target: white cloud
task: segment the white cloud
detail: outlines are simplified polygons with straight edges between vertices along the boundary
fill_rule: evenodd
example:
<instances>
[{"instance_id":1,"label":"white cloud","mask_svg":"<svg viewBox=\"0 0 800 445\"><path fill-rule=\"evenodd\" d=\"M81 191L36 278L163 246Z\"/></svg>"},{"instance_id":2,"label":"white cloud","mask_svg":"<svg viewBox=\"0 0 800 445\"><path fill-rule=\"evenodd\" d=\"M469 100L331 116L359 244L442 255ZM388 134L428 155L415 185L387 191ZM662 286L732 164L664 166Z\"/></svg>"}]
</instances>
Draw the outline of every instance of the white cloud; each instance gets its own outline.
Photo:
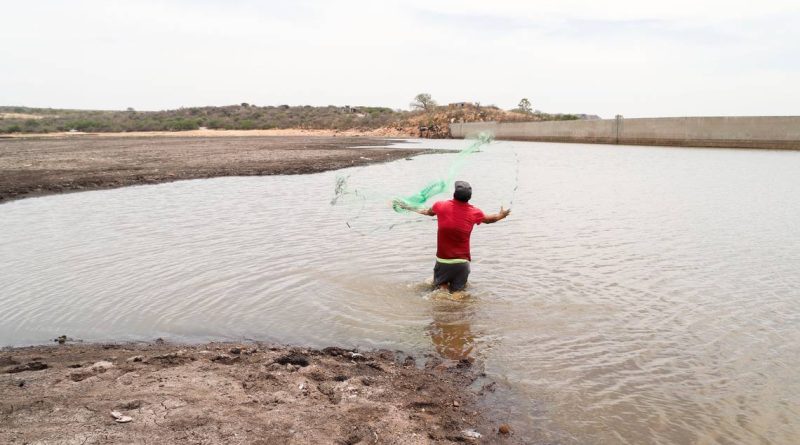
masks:
<instances>
[{"instance_id":1,"label":"white cloud","mask_svg":"<svg viewBox=\"0 0 800 445\"><path fill-rule=\"evenodd\" d=\"M605 2L588 0L562 0L558 1L542 0L505 0L490 2L483 0L440 0L433 2L422 0L411 1L417 8L449 14L463 14L487 16L500 16L518 19L538 20L544 18L563 18L597 20L636 20L649 19L672 20L696 20L711 21L737 19L749 19L755 17L800 12L800 5L792 0L765 1L755 2L751 0L714 0L710 1L686 0L654 1L628 0L614 0Z\"/></svg>"},{"instance_id":2,"label":"white cloud","mask_svg":"<svg viewBox=\"0 0 800 445\"><path fill-rule=\"evenodd\" d=\"M793 83L800 71L800 33L795 25L800 17L800 5L794 2L696 1L647 2L529 1L342 1L304 0L291 2L225 1L84 1L19 2L5 7L6 19L0 30L0 104L65 107L161 109L183 106L248 102L259 104L360 104L405 107L415 93L427 91L440 101L475 100L510 108L527 95L540 110L599 113L607 117L619 113L630 116L737 114L800 114L800 91Z\"/></svg>"}]
</instances>

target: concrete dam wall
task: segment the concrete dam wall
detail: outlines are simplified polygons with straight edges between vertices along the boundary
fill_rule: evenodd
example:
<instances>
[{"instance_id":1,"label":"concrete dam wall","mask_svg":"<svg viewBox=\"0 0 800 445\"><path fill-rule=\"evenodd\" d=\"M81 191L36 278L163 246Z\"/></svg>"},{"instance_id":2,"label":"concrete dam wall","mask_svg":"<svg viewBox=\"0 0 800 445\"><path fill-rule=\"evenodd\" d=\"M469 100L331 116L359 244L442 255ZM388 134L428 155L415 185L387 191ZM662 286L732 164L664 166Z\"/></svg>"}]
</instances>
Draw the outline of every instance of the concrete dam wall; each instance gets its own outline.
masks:
<instances>
[{"instance_id":1,"label":"concrete dam wall","mask_svg":"<svg viewBox=\"0 0 800 445\"><path fill-rule=\"evenodd\" d=\"M464 138L487 130L493 132L496 138L502 140L511 140L638 145L785 149L800 149L800 116L782 117L704 117L648 118L531 122L509 122L505 123L491 122L459 123L450 124L451 135L456 138Z\"/></svg>"}]
</instances>

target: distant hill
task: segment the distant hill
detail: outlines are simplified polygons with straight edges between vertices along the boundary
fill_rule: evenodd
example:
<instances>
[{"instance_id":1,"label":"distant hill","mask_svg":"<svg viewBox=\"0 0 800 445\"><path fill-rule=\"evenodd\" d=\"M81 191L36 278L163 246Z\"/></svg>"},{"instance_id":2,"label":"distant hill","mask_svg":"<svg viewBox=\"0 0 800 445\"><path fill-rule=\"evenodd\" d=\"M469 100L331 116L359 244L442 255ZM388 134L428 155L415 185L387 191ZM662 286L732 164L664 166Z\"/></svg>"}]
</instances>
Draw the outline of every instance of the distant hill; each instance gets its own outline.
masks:
<instances>
[{"instance_id":1,"label":"distant hill","mask_svg":"<svg viewBox=\"0 0 800 445\"><path fill-rule=\"evenodd\" d=\"M539 112L529 113L502 110L494 106L484 106L468 103L437 107L430 111L402 111L383 107L347 106L257 106L243 103L239 105L212 107L194 107L160 111L138 111L130 109L124 111L104 110L80 110L0 106L0 133L44 133L78 131L83 132L178 131L203 128L214 129L289 129L372 130L382 128L393 128L415 134L422 128L425 136L434 137L448 137L447 124L452 122L497 121L525 121L556 120L590 118L585 115L548 114Z\"/></svg>"}]
</instances>

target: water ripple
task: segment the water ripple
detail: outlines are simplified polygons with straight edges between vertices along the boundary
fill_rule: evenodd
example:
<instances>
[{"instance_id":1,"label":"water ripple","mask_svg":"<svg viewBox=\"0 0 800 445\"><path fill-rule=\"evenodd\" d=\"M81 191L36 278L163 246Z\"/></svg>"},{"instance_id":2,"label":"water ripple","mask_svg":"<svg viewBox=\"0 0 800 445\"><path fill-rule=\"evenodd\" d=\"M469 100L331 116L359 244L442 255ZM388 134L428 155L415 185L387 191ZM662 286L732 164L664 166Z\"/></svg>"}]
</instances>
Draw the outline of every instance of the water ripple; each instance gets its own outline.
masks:
<instances>
[{"instance_id":1,"label":"water ripple","mask_svg":"<svg viewBox=\"0 0 800 445\"><path fill-rule=\"evenodd\" d=\"M456 302L427 292L425 283L432 273L436 223L426 218L391 213L387 200L414 190L445 170L452 157L445 154L315 175L212 179L29 199L0 205L0 345L42 343L61 334L88 340L150 339L161 336L188 341L245 338L307 344L396 348L453 358L478 357L489 374L507 389L494 408L514 424L520 436L554 443L740 443L795 444L800 436L800 305L800 200L796 199L800 152L616 147L501 142L478 154L462 173L475 189L474 203L490 213L514 196L513 217L499 224L475 228L470 298ZM351 184L373 197L365 201L330 207L335 175L349 173ZM427 144L460 149L461 141L438 141ZM513 170L520 159L519 185L505 172Z\"/></svg>"}]
</instances>

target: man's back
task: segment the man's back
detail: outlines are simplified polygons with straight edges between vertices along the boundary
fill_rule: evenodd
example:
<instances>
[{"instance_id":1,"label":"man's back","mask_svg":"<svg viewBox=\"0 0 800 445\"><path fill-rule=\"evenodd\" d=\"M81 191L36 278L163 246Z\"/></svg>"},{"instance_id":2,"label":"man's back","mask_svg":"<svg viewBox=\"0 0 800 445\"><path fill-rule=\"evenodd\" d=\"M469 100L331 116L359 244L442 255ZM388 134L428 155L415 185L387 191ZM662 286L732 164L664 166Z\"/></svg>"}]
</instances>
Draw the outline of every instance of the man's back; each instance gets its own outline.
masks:
<instances>
[{"instance_id":1,"label":"man's back","mask_svg":"<svg viewBox=\"0 0 800 445\"><path fill-rule=\"evenodd\" d=\"M437 258L434 269L433 286L454 292L462 290L466 286L470 271L470 236L475 224L485 223L490 224L506 218L511 211L501 208L498 214L486 215L479 209L469 204L472 194L472 189L469 183L462 181L456 181L453 200L436 202L431 208L412 207L400 199L395 199L392 204L394 209L403 209L413 211L426 216L437 216L438 221L437 244Z\"/></svg>"},{"instance_id":2,"label":"man's back","mask_svg":"<svg viewBox=\"0 0 800 445\"><path fill-rule=\"evenodd\" d=\"M434 204L431 209L438 219L437 247L437 259L460 259L471 261L470 248L470 236L475 224L480 224L484 218L484 212L468 203L453 199L446 201L439 201Z\"/></svg>"}]
</instances>

